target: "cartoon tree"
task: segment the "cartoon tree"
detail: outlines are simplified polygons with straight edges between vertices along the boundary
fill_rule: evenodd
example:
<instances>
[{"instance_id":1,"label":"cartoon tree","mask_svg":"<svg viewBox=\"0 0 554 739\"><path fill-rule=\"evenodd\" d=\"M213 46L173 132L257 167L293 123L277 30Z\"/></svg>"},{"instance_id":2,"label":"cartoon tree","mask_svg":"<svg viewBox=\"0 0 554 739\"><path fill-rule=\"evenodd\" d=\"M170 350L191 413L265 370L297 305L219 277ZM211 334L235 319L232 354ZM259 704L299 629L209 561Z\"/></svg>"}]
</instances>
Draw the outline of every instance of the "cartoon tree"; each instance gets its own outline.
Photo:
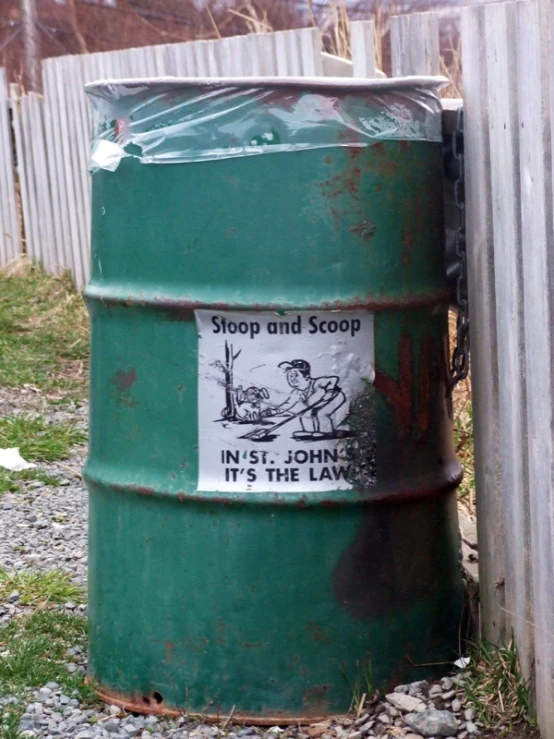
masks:
<instances>
[{"instance_id":1,"label":"cartoon tree","mask_svg":"<svg viewBox=\"0 0 554 739\"><path fill-rule=\"evenodd\" d=\"M212 366L216 367L222 371L224 376L223 384L225 391L225 407L222 412L222 415L225 419L235 421L237 420L234 386L234 362L242 352L240 350L234 354L233 345L225 341L225 363L218 360L214 362Z\"/></svg>"}]
</instances>

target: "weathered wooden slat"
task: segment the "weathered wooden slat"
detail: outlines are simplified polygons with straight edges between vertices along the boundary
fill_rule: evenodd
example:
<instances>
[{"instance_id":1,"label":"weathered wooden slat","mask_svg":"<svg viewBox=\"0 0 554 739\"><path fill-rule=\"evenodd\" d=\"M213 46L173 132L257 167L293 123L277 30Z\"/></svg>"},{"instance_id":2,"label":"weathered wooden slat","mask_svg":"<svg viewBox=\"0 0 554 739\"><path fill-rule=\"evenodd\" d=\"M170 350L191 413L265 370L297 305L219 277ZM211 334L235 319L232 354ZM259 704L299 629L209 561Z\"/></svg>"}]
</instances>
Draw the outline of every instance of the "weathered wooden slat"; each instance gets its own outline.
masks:
<instances>
[{"instance_id":1,"label":"weathered wooden slat","mask_svg":"<svg viewBox=\"0 0 554 739\"><path fill-rule=\"evenodd\" d=\"M529 490L533 609L535 669L534 679L537 715L543 739L554 739L554 567L554 534L552 513L554 509L554 454L552 430L554 426L554 338L552 329L554 318L554 239L551 122L552 100L550 85L552 42L550 34L552 20L550 4L534 1L517 3L517 32L518 125L520 148L521 205L526 394L528 441Z\"/></svg>"},{"instance_id":2,"label":"weathered wooden slat","mask_svg":"<svg viewBox=\"0 0 554 739\"><path fill-rule=\"evenodd\" d=\"M67 115L73 124L64 132L67 139L70 170L70 184L72 195L75 200L73 227L74 231L72 246L76 285L80 289L84 288L88 276L87 263L87 256L90 230L88 200L90 196L89 190L85 181L86 171L86 152L85 143L81 136L81 110L85 103L84 98L83 81L78 57L62 57L60 67L61 76L64 86Z\"/></svg>"},{"instance_id":3,"label":"weathered wooden slat","mask_svg":"<svg viewBox=\"0 0 554 739\"><path fill-rule=\"evenodd\" d=\"M300 51L301 67L301 75L306 77L319 76L323 76L323 64L321 52L322 48L321 34L319 28L304 28L295 32Z\"/></svg>"},{"instance_id":4,"label":"weathered wooden slat","mask_svg":"<svg viewBox=\"0 0 554 739\"><path fill-rule=\"evenodd\" d=\"M66 57L59 57L55 66L56 82L58 89L58 97L60 124L57 134L61 143L61 160L60 165L64 174L65 194L65 202L60 205L65 211L67 221L69 229L69 240L66 245L69 265L75 283L79 289L83 287L83 275L82 271L80 247L79 214L82 210L82 203L79 198L78 182L73 153L74 144L73 139L72 105L71 101L72 83L65 69Z\"/></svg>"},{"instance_id":5,"label":"weathered wooden slat","mask_svg":"<svg viewBox=\"0 0 554 739\"><path fill-rule=\"evenodd\" d=\"M375 25L373 20L368 20L364 21L351 21L350 28L351 49L353 72L353 77L359 77L372 78L376 77L375 50Z\"/></svg>"},{"instance_id":6,"label":"weathered wooden slat","mask_svg":"<svg viewBox=\"0 0 554 739\"><path fill-rule=\"evenodd\" d=\"M519 137L516 65L517 27L516 2L485 6L484 25L480 31L485 35L489 121L489 131L497 334L499 350L498 363L500 453L502 488L502 508L506 535L504 545L506 562L505 581L507 622L515 635L523 675L530 677L533 656L532 633L532 598L529 553L530 539L528 466L527 461L527 427L525 397L522 261L519 161Z\"/></svg>"},{"instance_id":7,"label":"weathered wooden slat","mask_svg":"<svg viewBox=\"0 0 554 739\"><path fill-rule=\"evenodd\" d=\"M29 257L35 261L45 266L46 260L42 253L42 240L38 221L39 217L38 202L34 162L32 154L32 134L30 122L29 97L23 94L21 89L14 85L12 89L18 91L18 95L12 98L13 108L18 119L18 126L20 130L20 141L21 163L17 170L24 174L25 184L27 195L27 209L25 225L26 246Z\"/></svg>"},{"instance_id":8,"label":"weathered wooden slat","mask_svg":"<svg viewBox=\"0 0 554 739\"><path fill-rule=\"evenodd\" d=\"M63 186L61 180L61 174L59 166L59 151L58 120L55 105L55 91L53 85L53 78L51 60L47 59L42 62L42 70L44 97L43 113L46 148L46 156L53 206L52 212L54 236L53 259L53 269L60 271L68 269L64 250L64 226L59 202L62 195Z\"/></svg>"},{"instance_id":9,"label":"weathered wooden slat","mask_svg":"<svg viewBox=\"0 0 554 739\"><path fill-rule=\"evenodd\" d=\"M504 533L502 506L502 486L500 474L499 400L497 379L499 346L497 337L491 190L487 79L485 61L485 41L482 33L484 7L462 9L461 26L464 78L466 210L469 301L471 330L472 398L475 457L475 478L479 551L479 578L482 633L489 640L496 644L505 633L505 578Z\"/></svg>"},{"instance_id":10,"label":"weathered wooden slat","mask_svg":"<svg viewBox=\"0 0 554 739\"><path fill-rule=\"evenodd\" d=\"M49 273L57 272L56 263L55 240L54 232L52 191L46 155L47 142L45 137L44 122L44 98L36 93L29 93L26 97L29 109L29 127L31 134L31 150L28 155L32 157L35 181L35 189L37 200L37 208L38 246L43 264Z\"/></svg>"},{"instance_id":11,"label":"weathered wooden slat","mask_svg":"<svg viewBox=\"0 0 554 739\"><path fill-rule=\"evenodd\" d=\"M392 73L394 77L417 75L440 75L439 19L437 14L429 12L395 16L391 17L390 24Z\"/></svg>"},{"instance_id":12,"label":"weathered wooden slat","mask_svg":"<svg viewBox=\"0 0 554 739\"><path fill-rule=\"evenodd\" d=\"M18 177L22 212L22 219L25 249L25 253L32 259L34 258L33 212L32 193L28 180L28 173L25 164L25 154L24 131L20 103L21 92L18 85L11 84L9 88L16 158L16 169Z\"/></svg>"},{"instance_id":13,"label":"weathered wooden slat","mask_svg":"<svg viewBox=\"0 0 554 739\"><path fill-rule=\"evenodd\" d=\"M20 229L15 182L15 175L11 136L11 130L9 114L9 100L7 83L4 69L0 67L0 266L4 266L19 256L21 251Z\"/></svg>"}]
</instances>

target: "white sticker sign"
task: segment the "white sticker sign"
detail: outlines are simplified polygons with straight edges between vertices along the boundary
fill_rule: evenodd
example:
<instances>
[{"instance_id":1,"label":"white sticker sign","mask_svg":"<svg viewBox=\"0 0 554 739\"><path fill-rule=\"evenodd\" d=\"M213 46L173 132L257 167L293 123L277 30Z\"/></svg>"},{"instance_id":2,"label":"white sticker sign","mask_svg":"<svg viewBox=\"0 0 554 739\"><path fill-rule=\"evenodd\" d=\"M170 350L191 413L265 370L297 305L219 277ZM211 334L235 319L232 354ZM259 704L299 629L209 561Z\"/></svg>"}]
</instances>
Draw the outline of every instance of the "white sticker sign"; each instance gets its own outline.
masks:
<instances>
[{"instance_id":1,"label":"white sticker sign","mask_svg":"<svg viewBox=\"0 0 554 739\"><path fill-rule=\"evenodd\" d=\"M352 403L374 378L374 352L373 315L367 311L293 312L281 314L270 312L222 312L199 310L195 314L199 338L199 491L284 492L328 491L352 488L348 444L355 432L348 426Z\"/></svg>"}]
</instances>

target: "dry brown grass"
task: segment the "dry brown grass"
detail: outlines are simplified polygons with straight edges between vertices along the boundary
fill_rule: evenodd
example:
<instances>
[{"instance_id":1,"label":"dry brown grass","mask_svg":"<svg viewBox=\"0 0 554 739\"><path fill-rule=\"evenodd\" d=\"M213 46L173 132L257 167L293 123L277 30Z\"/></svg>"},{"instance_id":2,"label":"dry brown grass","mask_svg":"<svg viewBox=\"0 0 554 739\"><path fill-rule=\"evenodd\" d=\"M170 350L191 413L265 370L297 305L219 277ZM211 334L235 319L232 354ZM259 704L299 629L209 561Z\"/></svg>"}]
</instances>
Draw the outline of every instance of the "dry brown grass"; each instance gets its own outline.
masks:
<instances>
[{"instance_id":1,"label":"dry brown grass","mask_svg":"<svg viewBox=\"0 0 554 739\"><path fill-rule=\"evenodd\" d=\"M307 19L309 26L320 28L324 49L329 53L347 59L351 59L350 34L351 15L346 0L332 0L323 6L316 6L313 0L308 0L308 14ZM355 17L372 18L375 23L375 62L378 69L385 70L390 69L390 18L398 12L394 3L384 6L382 0L375 0L372 12L364 11L360 17L360 7L354 8L357 12ZM268 33L277 30L268 13L267 8L259 7L254 0L250 0L236 8L229 8L229 16L241 21L247 33ZM441 74L448 78L449 83L442 93L443 97L458 98L462 97L461 86L461 59L459 42L445 50L441 58ZM216 36L220 37L225 34L212 18Z\"/></svg>"}]
</instances>

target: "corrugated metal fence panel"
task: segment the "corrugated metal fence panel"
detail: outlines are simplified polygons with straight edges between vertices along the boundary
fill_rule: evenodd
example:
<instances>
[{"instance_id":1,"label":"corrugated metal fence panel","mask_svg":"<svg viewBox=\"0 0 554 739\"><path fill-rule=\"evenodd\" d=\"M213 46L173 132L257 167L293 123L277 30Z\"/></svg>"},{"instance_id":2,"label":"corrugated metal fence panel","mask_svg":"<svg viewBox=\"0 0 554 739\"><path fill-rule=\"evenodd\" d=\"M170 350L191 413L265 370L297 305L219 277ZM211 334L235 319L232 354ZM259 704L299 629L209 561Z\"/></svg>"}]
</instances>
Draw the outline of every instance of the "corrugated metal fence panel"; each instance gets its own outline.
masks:
<instances>
[{"instance_id":1,"label":"corrugated metal fence panel","mask_svg":"<svg viewBox=\"0 0 554 739\"><path fill-rule=\"evenodd\" d=\"M0 67L0 266L4 266L21 255L21 245L16 186L11 132L9 98L5 70Z\"/></svg>"}]
</instances>

